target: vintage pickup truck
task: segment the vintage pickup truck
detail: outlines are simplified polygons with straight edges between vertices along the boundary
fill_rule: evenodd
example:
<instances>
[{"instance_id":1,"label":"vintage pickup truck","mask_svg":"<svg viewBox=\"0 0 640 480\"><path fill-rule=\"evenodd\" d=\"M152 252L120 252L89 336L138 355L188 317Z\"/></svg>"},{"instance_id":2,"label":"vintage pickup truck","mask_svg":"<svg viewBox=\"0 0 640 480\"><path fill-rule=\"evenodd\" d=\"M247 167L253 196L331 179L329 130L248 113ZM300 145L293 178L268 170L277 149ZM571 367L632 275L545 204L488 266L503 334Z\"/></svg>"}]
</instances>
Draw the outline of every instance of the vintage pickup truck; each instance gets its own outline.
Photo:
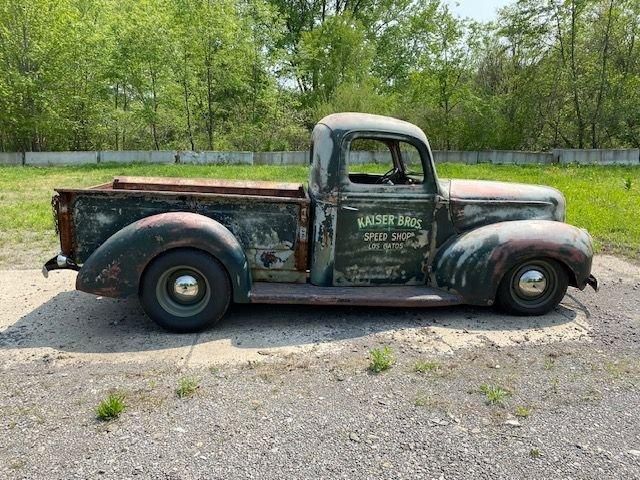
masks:
<instances>
[{"instance_id":1,"label":"vintage pickup truck","mask_svg":"<svg viewBox=\"0 0 640 480\"><path fill-rule=\"evenodd\" d=\"M342 113L325 117L313 128L308 190L301 184L267 182L118 177L109 183L85 189L58 189L53 201L62 252L44 265L44 272L64 268L79 270L76 289L109 298L138 295L146 314L164 328L182 333L200 330L221 320L231 301L243 303L339 304L408 307L497 304L509 313L540 316L558 306L569 285L581 289L598 284L591 274L592 240L587 231L565 224L565 199L559 191L548 187L484 181L444 180L437 177L429 142L422 130L410 123L377 115ZM385 173L363 173L359 163L368 149L388 164Z\"/></svg>"}]
</instances>

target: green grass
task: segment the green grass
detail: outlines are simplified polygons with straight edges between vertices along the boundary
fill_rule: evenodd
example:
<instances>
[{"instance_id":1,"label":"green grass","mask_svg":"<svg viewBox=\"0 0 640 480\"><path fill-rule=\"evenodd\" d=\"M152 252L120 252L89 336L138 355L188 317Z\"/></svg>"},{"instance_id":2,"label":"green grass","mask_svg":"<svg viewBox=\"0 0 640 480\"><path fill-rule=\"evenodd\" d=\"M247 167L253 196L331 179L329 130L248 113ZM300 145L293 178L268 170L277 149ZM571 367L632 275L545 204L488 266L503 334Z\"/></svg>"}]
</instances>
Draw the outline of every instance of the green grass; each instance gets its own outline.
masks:
<instances>
[{"instance_id":1,"label":"green grass","mask_svg":"<svg viewBox=\"0 0 640 480\"><path fill-rule=\"evenodd\" d=\"M462 178L496 180L548 185L558 188L567 197L567 222L588 229L594 238L598 251L617 253L640 259L640 168L616 166L549 166L473 165L444 164L437 167L440 178ZM84 187L106 182L118 175L196 177L307 182L307 166L223 166L189 165L110 165L106 164L74 167L0 167L0 243L11 246L22 245L42 238L53 245L50 199L54 187ZM378 171L379 165L366 165L358 168L362 171Z\"/></svg>"},{"instance_id":2,"label":"green grass","mask_svg":"<svg viewBox=\"0 0 640 480\"><path fill-rule=\"evenodd\" d=\"M199 387L199 382L197 379L190 377L185 377L180 380L178 388L176 390L176 395L180 398L188 397L193 395L197 391Z\"/></svg>"},{"instance_id":3,"label":"green grass","mask_svg":"<svg viewBox=\"0 0 640 480\"><path fill-rule=\"evenodd\" d=\"M509 391L498 386L483 384L480 388L480 392L484 394L486 398L488 404L493 405L501 405L511 394Z\"/></svg>"},{"instance_id":4,"label":"green grass","mask_svg":"<svg viewBox=\"0 0 640 480\"><path fill-rule=\"evenodd\" d=\"M515 416L522 418L527 418L529 417L531 413L531 409L527 407L523 406L517 406L515 409Z\"/></svg>"},{"instance_id":5,"label":"green grass","mask_svg":"<svg viewBox=\"0 0 640 480\"><path fill-rule=\"evenodd\" d=\"M434 361L418 361L413 365L412 370L417 373L427 373L435 371L439 369L440 367L439 363Z\"/></svg>"},{"instance_id":6,"label":"green grass","mask_svg":"<svg viewBox=\"0 0 640 480\"><path fill-rule=\"evenodd\" d=\"M393 353L391 347L386 346L381 349L373 349L369 351L370 361L369 370L375 374L380 373L387 370L391 367L394 361Z\"/></svg>"},{"instance_id":7,"label":"green grass","mask_svg":"<svg viewBox=\"0 0 640 480\"><path fill-rule=\"evenodd\" d=\"M106 421L114 419L118 417L123 412L125 408L124 395L120 394L110 394L106 399L102 400L96 409L96 415L99 420Z\"/></svg>"}]
</instances>

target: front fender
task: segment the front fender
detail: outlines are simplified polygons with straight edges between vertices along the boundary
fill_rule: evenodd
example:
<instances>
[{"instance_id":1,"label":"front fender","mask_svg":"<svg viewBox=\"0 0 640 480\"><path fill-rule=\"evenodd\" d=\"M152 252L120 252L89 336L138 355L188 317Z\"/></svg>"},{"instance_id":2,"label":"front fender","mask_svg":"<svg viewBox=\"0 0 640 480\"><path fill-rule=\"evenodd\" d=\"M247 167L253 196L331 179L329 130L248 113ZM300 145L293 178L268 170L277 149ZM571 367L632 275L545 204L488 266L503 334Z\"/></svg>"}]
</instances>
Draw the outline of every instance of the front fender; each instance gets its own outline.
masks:
<instances>
[{"instance_id":1,"label":"front fender","mask_svg":"<svg viewBox=\"0 0 640 480\"><path fill-rule=\"evenodd\" d=\"M463 295L466 303L477 305L491 305L494 301L498 286L505 273L517 263L528 259L544 257L557 260L568 268L570 284L581 289L586 286L590 273L593 254L592 239L586 231L561 222L542 220L523 220L497 223L481 227L463 234L448 241L439 251L434 259L432 281L437 287Z\"/></svg>"},{"instance_id":2,"label":"front fender","mask_svg":"<svg viewBox=\"0 0 640 480\"><path fill-rule=\"evenodd\" d=\"M144 218L129 225L116 233L91 254L80 270L76 282L76 289L86 292L109 297L124 297L137 294L142 274L149 263L158 255L165 251L176 248L192 248L202 250L210 254L223 264L227 271L233 288L233 297L236 302L247 302L251 284L251 278L244 250L236 238L225 226L206 216L188 212L169 212Z\"/></svg>"}]
</instances>

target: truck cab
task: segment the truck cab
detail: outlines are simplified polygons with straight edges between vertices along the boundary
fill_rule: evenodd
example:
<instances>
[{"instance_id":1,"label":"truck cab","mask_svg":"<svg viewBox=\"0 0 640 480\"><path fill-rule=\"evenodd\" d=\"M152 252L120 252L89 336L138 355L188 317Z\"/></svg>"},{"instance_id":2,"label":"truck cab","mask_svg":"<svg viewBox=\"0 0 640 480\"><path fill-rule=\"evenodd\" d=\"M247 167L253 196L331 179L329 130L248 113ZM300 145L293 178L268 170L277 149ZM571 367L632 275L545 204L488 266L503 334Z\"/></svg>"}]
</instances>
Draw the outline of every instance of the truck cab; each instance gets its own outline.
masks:
<instances>
[{"instance_id":1,"label":"truck cab","mask_svg":"<svg viewBox=\"0 0 640 480\"><path fill-rule=\"evenodd\" d=\"M326 117L317 124L312 135L309 194L312 201L313 217L312 258L310 280L313 285L332 286L425 285L428 279L429 267L438 242L438 222L443 226L440 235L453 233L446 218L447 200L438 181L427 138L419 128L406 122L386 117L360 114L339 114ZM375 151L377 164L381 165L380 173L367 173L360 170L363 158L363 152Z\"/></svg>"},{"instance_id":2,"label":"truck cab","mask_svg":"<svg viewBox=\"0 0 640 480\"><path fill-rule=\"evenodd\" d=\"M553 188L512 183L439 179L427 137L419 127L394 118L356 113L327 115L312 131L308 188L301 184L123 177L88 189L59 189L54 201L62 253L45 264L44 272L66 267L78 270L77 289L114 298L137 294L147 314L164 328L180 332L197 331L220 320L231 302L248 303L340 304L409 307L427 307L463 304L498 305L511 314L542 315L559 305L569 285L581 289L598 286L591 272L593 245L588 232L565 223L565 197Z\"/></svg>"}]
</instances>

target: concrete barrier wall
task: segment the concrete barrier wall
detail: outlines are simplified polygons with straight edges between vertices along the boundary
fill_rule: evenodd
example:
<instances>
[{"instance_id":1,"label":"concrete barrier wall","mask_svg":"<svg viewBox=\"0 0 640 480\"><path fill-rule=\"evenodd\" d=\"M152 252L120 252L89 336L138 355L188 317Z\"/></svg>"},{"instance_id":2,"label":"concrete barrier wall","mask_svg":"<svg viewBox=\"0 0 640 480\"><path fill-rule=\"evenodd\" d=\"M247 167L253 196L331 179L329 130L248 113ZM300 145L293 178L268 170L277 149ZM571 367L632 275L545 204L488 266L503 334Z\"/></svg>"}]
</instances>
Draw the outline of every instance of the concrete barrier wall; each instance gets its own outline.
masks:
<instances>
[{"instance_id":1,"label":"concrete barrier wall","mask_svg":"<svg viewBox=\"0 0 640 480\"><path fill-rule=\"evenodd\" d=\"M76 152L0 152L0 165L31 165L36 166L93 164L102 163L158 163L272 165L307 165L309 161L309 151L257 152L184 151L114 151ZM558 163L563 164L626 165L640 165L640 149L610 149L592 150L556 149L551 152L530 152L497 150L487 151L433 151L435 163L476 164L480 163L525 165ZM350 155L350 161L355 164L372 163L389 164L389 152L379 151L352 151ZM411 163L417 160L412 157Z\"/></svg>"},{"instance_id":2,"label":"concrete barrier wall","mask_svg":"<svg viewBox=\"0 0 640 480\"><path fill-rule=\"evenodd\" d=\"M98 164L98 152L76 151L71 152L25 152L25 165L36 166L71 165L94 164Z\"/></svg>"},{"instance_id":3,"label":"concrete barrier wall","mask_svg":"<svg viewBox=\"0 0 640 480\"><path fill-rule=\"evenodd\" d=\"M0 152L0 165L22 165L24 158L22 152Z\"/></svg>"},{"instance_id":4,"label":"concrete barrier wall","mask_svg":"<svg viewBox=\"0 0 640 480\"><path fill-rule=\"evenodd\" d=\"M176 151L99 151L99 163L120 163L124 164L133 163L176 163L177 153Z\"/></svg>"},{"instance_id":5,"label":"concrete barrier wall","mask_svg":"<svg viewBox=\"0 0 640 480\"><path fill-rule=\"evenodd\" d=\"M433 151L434 161L437 163L451 163L474 164L478 163L478 151Z\"/></svg>"},{"instance_id":6,"label":"concrete barrier wall","mask_svg":"<svg viewBox=\"0 0 640 480\"><path fill-rule=\"evenodd\" d=\"M537 152L515 151L494 150L492 151L482 151L478 152L478 163L507 164L525 165L538 164L549 164L553 163L553 154L549 152Z\"/></svg>"},{"instance_id":7,"label":"concrete barrier wall","mask_svg":"<svg viewBox=\"0 0 640 480\"><path fill-rule=\"evenodd\" d=\"M640 149L554 149L552 153L557 162L563 164L587 164L610 165L640 165Z\"/></svg>"},{"instance_id":8,"label":"concrete barrier wall","mask_svg":"<svg viewBox=\"0 0 640 480\"><path fill-rule=\"evenodd\" d=\"M253 153L253 164L262 165L306 165L310 162L309 151L283 151L281 152L257 152Z\"/></svg>"},{"instance_id":9,"label":"concrete barrier wall","mask_svg":"<svg viewBox=\"0 0 640 480\"><path fill-rule=\"evenodd\" d=\"M250 165L254 163L254 156L253 152L232 152L210 151L192 152L194 151L184 151L176 153L177 163L194 164L246 164Z\"/></svg>"}]
</instances>

